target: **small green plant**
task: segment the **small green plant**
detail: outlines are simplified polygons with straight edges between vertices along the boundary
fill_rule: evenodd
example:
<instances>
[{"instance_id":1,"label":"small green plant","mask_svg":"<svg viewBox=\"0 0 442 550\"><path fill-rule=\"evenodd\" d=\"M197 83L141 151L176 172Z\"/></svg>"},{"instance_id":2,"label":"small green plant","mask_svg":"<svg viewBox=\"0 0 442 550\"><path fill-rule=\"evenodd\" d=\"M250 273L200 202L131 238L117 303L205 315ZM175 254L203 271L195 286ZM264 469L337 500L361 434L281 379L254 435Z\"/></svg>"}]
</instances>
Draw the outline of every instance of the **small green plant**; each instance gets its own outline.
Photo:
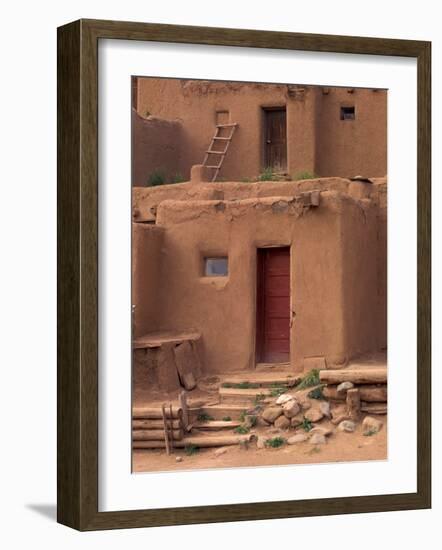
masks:
<instances>
[{"instance_id":1,"label":"small green plant","mask_svg":"<svg viewBox=\"0 0 442 550\"><path fill-rule=\"evenodd\" d=\"M317 177L313 172L305 171L300 171L295 174L293 178L296 181L310 179L314 179Z\"/></svg>"},{"instance_id":2,"label":"small green plant","mask_svg":"<svg viewBox=\"0 0 442 550\"><path fill-rule=\"evenodd\" d=\"M155 170L149 175L148 180L148 186L157 186L165 184L166 180L165 176L163 171L159 170Z\"/></svg>"},{"instance_id":3,"label":"small green plant","mask_svg":"<svg viewBox=\"0 0 442 550\"><path fill-rule=\"evenodd\" d=\"M185 453L186 455L191 456L197 454L199 451L200 450L198 446L194 444L187 444L184 448Z\"/></svg>"},{"instance_id":4,"label":"small green plant","mask_svg":"<svg viewBox=\"0 0 442 550\"><path fill-rule=\"evenodd\" d=\"M372 428L368 430L363 433L364 436L372 436L376 434L377 432L377 430Z\"/></svg>"},{"instance_id":5,"label":"small green plant","mask_svg":"<svg viewBox=\"0 0 442 550\"><path fill-rule=\"evenodd\" d=\"M246 410L245 410L241 412L239 416L239 420L242 422L244 422L247 415L248 414Z\"/></svg>"},{"instance_id":6,"label":"small green plant","mask_svg":"<svg viewBox=\"0 0 442 550\"><path fill-rule=\"evenodd\" d=\"M324 400L326 398L325 397L322 390L323 386L318 386L312 390L307 394L309 398L320 400Z\"/></svg>"},{"instance_id":7,"label":"small green plant","mask_svg":"<svg viewBox=\"0 0 442 550\"><path fill-rule=\"evenodd\" d=\"M261 402L266 399L266 395L262 393L260 393L255 396L255 400L254 401L255 405L259 404Z\"/></svg>"},{"instance_id":8,"label":"small green plant","mask_svg":"<svg viewBox=\"0 0 442 550\"><path fill-rule=\"evenodd\" d=\"M286 440L284 438L280 437L275 437L266 440L265 443L266 446L274 448L278 448L285 444Z\"/></svg>"},{"instance_id":9,"label":"small green plant","mask_svg":"<svg viewBox=\"0 0 442 550\"><path fill-rule=\"evenodd\" d=\"M317 369L312 369L302 378L300 383L297 385L296 389L299 390L305 389L309 387L316 386L320 384L319 374L319 370Z\"/></svg>"},{"instance_id":10,"label":"small green plant","mask_svg":"<svg viewBox=\"0 0 442 550\"><path fill-rule=\"evenodd\" d=\"M200 422L206 422L214 420L213 417L206 413L202 413L198 415L197 420Z\"/></svg>"},{"instance_id":11,"label":"small green plant","mask_svg":"<svg viewBox=\"0 0 442 550\"><path fill-rule=\"evenodd\" d=\"M250 428L244 425L239 425L241 426L237 426L234 430L235 433L242 434L247 434L250 430Z\"/></svg>"},{"instance_id":12,"label":"small green plant","mask_svg":"<svg viewBox=\"0 0 442 550\"><path fill-rule=\"evenodd\" d=\"M258 181L274 181L276 178L275 174L272 167L266 167L263 171L258 177Z\"/></svg>"},{"instance_id":13,"label":"small green plant","mask_svg":"<svg viewBox=\"0 0 442 550\"><path fill-rule=\"evenodd\" d=\"M286 392L288 389L287 387L277 386L278 387L273 387L270 391L270 396L273 397L278 397Z\"/></svg>"},{"instance_id":14,"label":"small green plant","mask_svg":"<svg viewBox=\"0 0 442 550\"><path fill-rule=\"evenodd\" d=\"M230 416L226 416L222 418L222 420L228 422L226 421L230 421L232 420Z\"/></svg>"},{"instance_id":15,"label":"small green plant","mask_svg":"<svg viewBox=\"0 0 442 550\"><path fill-rule=\"evenodd\" d=\"M313 427L313 425L311 421L304 416L301 425L301 427L304 431L309 432Z\"/></svg>"},{"instance_id":16,"label":"small green plant","mask_svg":"<svg viewBox=\"0 0 442 550\"><path fill-rule=\"evenodd\" d=\"M171 183L175 184L176 183L181 183L186 181L182 174L178 172L172 178Z\"/></svg>"},{"instance_id":17,"label":"small green plant","mask_svg":"<svg viewBox=\"0 0 442 550\"><path fill-rule=\"evenodd\" d=\"M257 423L257 416L255 415L249 415L247 420L250 425L250 427L255 427Z\"/></svg>"},{"instance_id":18,"label":"small green plant","mask_svg":"<svg viewBox=\"0 0 442 550\"><path fill-rule=\"evenodd\" d=\"M226 388L232 388L233 386L233 384L228 382L225 382L221 384L221 387Z\"/></svg>"},{"instance_id":19,"label":"small green plant","mask_svg":"<svg viewBox=\"0 0 442 550\"><path fill-rule=\"evenodd\" d=\"M259 388L259 384L255 383L251 383L247 381L239 383L234 386L238 389L254 389Z\"/></svg>"}]
</instances>

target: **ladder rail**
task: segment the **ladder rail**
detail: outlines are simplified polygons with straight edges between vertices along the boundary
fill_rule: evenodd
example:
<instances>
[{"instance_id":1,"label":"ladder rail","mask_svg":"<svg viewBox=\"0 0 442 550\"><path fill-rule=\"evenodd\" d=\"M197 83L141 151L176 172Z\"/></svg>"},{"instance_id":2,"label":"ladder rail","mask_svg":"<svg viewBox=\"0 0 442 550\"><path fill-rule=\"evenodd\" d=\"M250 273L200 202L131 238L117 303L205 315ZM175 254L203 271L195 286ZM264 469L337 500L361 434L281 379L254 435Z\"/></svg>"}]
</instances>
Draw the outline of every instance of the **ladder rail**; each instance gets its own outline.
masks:
<instances>
[{"instance_id":1,"label":"ladder rail","mask_svg":"<svg viewBox=\"0 0 442 550\"><path fill-rule=\"evenodd\" d=\"M222 124L216 125L216 130L214 135L211 140L208 150L206 150L205 156L203 161L203 165L208 168L214 170L211 181L215 182L218 176L226 156L234 134L238 125L237 123L231 123L227 124ZM213 150L214 145L217 140L220 141L225 141L225 149L222 151ZM220 159L219 163L215 165L213 164L208 164L210 155L219 155ZM230 134L228 137L224 136L220 136L219 133L224 128L230 128Z\"/></svg>"}]
</instances>

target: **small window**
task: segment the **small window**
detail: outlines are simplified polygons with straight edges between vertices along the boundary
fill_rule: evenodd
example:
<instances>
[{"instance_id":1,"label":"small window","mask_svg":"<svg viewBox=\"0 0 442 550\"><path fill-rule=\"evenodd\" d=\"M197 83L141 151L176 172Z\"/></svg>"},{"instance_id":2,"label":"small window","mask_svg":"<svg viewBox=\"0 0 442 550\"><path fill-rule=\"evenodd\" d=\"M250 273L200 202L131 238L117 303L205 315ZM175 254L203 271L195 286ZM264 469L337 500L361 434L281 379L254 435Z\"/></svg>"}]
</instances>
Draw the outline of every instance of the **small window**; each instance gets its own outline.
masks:
<instances>
[{"instance_id":1,"label":"small window","mask_svg":"<svg viewBox=\"0 0 442 550\"><path fill-rule=\"evenodd\" d=\"M343 120L354 120L355 118L355 107L353 106L341 107L340 114L340 119Z\"/></svg>"},{"instance_id":2,"label":"small window","mask_svg":"<svg viewBox=\"0 0 442 550\"><path fill-rule=\"evenodd\" d=\"M219 257L215 258L204 258L204 275L210 277L219 277L228 275L228 257Z\"/></svg>"}]
</instances>

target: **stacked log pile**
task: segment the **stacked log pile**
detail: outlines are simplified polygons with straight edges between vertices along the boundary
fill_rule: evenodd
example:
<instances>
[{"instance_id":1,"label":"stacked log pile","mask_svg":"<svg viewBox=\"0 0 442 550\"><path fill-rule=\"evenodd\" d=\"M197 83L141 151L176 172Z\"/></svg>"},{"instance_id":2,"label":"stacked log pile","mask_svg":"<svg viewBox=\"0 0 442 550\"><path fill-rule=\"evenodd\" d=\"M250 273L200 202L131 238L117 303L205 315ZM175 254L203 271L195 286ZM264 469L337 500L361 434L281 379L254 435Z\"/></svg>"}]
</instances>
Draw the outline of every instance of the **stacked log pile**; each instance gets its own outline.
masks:
<instances>
[{"instance_id":1,"label":"stacked log pile","mask_svg":"<svg viewBox=\"0 0 442 550\"><path fill-rule=\"evenodd\" d=\"M352 420L358 420L360 413L379 414L386 414L388 397L387 386L387 367L357 367L359 368L334 370L321 370L319 374L321 384L326 384L323 390L323 394L328 400L346 402L347 408L347 412L344 416Z\"/></svg>"}]
</instances>

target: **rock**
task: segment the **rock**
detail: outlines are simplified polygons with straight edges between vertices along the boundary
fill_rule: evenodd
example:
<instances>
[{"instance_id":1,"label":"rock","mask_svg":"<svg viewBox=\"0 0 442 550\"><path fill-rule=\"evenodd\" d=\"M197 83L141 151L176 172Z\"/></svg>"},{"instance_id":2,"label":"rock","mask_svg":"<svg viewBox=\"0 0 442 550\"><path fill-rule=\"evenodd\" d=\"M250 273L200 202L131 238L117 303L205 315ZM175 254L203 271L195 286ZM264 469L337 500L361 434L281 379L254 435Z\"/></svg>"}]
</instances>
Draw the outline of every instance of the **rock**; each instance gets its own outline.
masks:
<instances>
[{"instance_id":1,"label":"rock","mask_svg":"<svg viewBox=\"0 0 442 550\"><path fill-rule=\"evenodd\" d=\"M220 447L214 451L214 455L217 457L222 455L226 453L229 449L229 447Z\"/></svg>"},{"instance_id":2,"label":"rock","mask_svg":"<svg viewBox=\"0 0 442 550\"><path fill-rule=\"evenodd\" d=\"M300 407L299 403L295 400L294 399L287 402L283 405L283 412L285 416L289 419L295 417L300 411Z\"/></svg>"},{"instance_id":3,"label":"rock","mask_svg":"<svg viewBox=\"0 0 442 550\"><path fill-rule=\"evenodd\" d=\"M257 441L257 448L259 449L263 449L267 446L265 444L266 438L261 436L258 436Z\"/></svg>"},{"instance_id":4,"label":"rock","mask_svg":"<svg viewBox=\"0 0 442 550\"><path fill-rule=\"evenodd\" d=\"M295 428L299 426L303 423L303 415L299 415L295 417L290 419L290 425Z\"/></svg>"},{"instance_id":5,"label":"rock","mask_svg":"<svg viewBox=\"0 0 442 550\"><path fill-rule=\"evenodd\" d=\"M300 404L303 410L309 410L311 407L312 406L310 401L307 399L306 399L302 401L301 400Z\"/></svg>"},{"instance_id":6,"label":"rock","mask_svg":"<svg viewBox=\"0 0 442 550\"><path fill-rule=\"evenodd\" d=\"M287 443L290 445L297 444L308 440L308 436L306 434L300 433L292 436L287 439Z\"/></svg>"},{"instance_id":7,"label":"rock","mask_svg":"<svg viewBox=\"0 0 442 550\"><path fill-rule=\"evenodd\" d=\"M363 435L373 435L379 432L382 427L383 423L379 420L375 418L368 416L366 416L363 421L362 424Z\"/></svg>"},{"instance_id":8,"label":"rock","mask_svg":"<svg viewBox=\"0 0 442 550\"><path fill-rule=\"evenodd\" d=\"M325 435L318 433L314 433L310 438L309 442L314 445L319 445L324 444L326 443L326 439Z\"/></svg>"},{"instance_id":9,"label":"rock","mask_svg":"<svg viewBox=\"0 0 442 550\"><path fill-rule=\"evenodd\" d=\"M281 407L277 407L275 406L273 407L267 407L262 413L262 418L268 422L270 423L274 423L274 422L278 417L282 415L283 411Z\"/></svg>"},{"instance_id":10,"label":"rock","mask_svg":"<svg viewBox=\"0 0 442 550\"><path fill-rule=\"evenodd\" d=\"M259 427L268 427L269 425L269 423L264 419L260 416L258 416L256 420L256 426Z\"/></svg>"},{"instance_id":11,"label":"rock","mask_svg":"<svg viewBox=\"0 0 442 550\"><path fill-rule=\"evenodd\" d=\"M323 435L325 437L331 435L333 432L333 430L329 428L321 427L315 427L311 429L309 433L312 435L317 434Z\"/></svg>"},{"instance_id":12,"label":"rock","mask_svg":"<svg viewBox=\"0 0 442 550\"><path fill-rule=\"evenodd\" d=\"M338 430L344 432L354 432L356 427L356 423L350 420L343 420L338 426Z\"/></svg>"},{"instance_id":13,"label":"rock","mask_svg":"<svg viewBox=\"0 0 442 550\"><path fill-rule=\"evenodd\" d=\"M176 456L175 461L176 459L177 464L178 463L183 461L183 457L181 456Z\"/></svg>"},{"instance_id":14,"label":"rock","mask_svg":"<svg viewBox=\"0 0 442 550\"><path fill-rule=\"evenodd\" d=\"M278 405L283 405L288 402L294 399L294 396L286 393L281 395L277 398L276 403Z\"/></svg>"},{"instance_id":15,"label":"rock","mask_svg":"<svg viewBox=\"0 0 442 550\"><path fill-rule=\"evenodd\" d=\"M353 388L354 386L354 384L352 382L348 381L340 383L337 387L337 392L345 392L348 390Z\"/></svg>"},{"instance_id":16,"label":"rock","mask_svg":"<svg viewBox=\"0 0 442 550\"><path fill-rule=\"evenodd\" d=\"M323 414L325 416L328 418L331 418L331 414L330 405L328 401L321 401L319 405L319 409Z\"/></svg>"},{"instance_id":17,"label":"rock","mask_svg":"<svg viewBox=\"0 0 442 550\"><path fill-rule=\"evenodd\" d=\"M324 416L323 412L321 411L319 407L313 407L307 411L305 415L305 419L306 418L312 422L317 422L321 420Z\"/></svg>"},{"instance_id":18,"label":"rock","mask_svg":"<svg viewBox=\"0 0 442 550\"><path fill-rule=\"evenodd\" d=\"M282 429L286 429L290 427L290 421L286 416L282 415L276 419L274 424L275 428Z\"/></svg>"}]
</instances>

